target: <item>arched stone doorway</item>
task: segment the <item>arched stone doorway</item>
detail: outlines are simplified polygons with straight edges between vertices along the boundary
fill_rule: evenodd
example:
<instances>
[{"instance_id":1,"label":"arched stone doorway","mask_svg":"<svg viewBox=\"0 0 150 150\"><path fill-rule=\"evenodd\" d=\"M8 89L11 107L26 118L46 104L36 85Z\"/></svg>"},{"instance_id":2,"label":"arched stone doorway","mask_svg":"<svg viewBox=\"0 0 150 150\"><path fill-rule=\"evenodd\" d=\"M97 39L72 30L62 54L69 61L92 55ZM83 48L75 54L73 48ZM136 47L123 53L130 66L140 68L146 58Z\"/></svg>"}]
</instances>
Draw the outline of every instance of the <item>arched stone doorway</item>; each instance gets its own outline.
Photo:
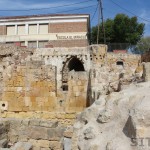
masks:
<instances>
[{"instance_id":1,"label":"arched stone doorway","mask_svg":"<svg viewBox=\"0 0 150 150\"><path fill-rule=\"evenodd\" d=\"M72 57L66 61L62 70L62 87L63 91L68 91L68 74L71 70L78 71L85 71L83 64L82 60L81 62L77 57Z\"/></svg>"},{"instance_id":2,"label":"arched stone doorway","mask_svg":"<svg viewBox=\"0 0 150 150\"><path fill-rule=\"evenodd\" d=\"M85 71L84 67L82 63L78 58L74 57L69 61L68 67L69 71L73 70L78 71Z\"/></svg>"}]
</instances>

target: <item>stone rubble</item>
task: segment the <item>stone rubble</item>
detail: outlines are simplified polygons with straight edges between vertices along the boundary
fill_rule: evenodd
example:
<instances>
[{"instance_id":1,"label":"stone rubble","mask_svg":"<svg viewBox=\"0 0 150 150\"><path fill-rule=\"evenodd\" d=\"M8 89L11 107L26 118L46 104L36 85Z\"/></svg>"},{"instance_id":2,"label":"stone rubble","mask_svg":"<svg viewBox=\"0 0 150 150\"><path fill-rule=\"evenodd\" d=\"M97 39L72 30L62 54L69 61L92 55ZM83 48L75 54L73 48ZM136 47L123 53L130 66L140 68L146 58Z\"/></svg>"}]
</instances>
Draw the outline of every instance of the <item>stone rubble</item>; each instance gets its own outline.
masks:
<instances>
[{"instance_id":1,"label":"stone rubble","mask_svg":"<svg viewBox=\"0 0 150 150\"><path fill-rule=\"evenodd\" d=\"M101 97L93 103L93 105L82 112L78 115L76 123L74 125L73 141L72 148L74 150L136 150L139 148L143 148L144 150L148 150L148 144L145 139L150 137L150 107L149 109L150 103L149 99L150 97L150 82L144 82L142 83L136 83L131 84L128 88L124 88L121 92L114 92L107 96L107 95ZM136 144L134 140L139 140L137 139L143 138L145 143L143 147L140 147L140 143Z\"/></svg>"}]
</instances>

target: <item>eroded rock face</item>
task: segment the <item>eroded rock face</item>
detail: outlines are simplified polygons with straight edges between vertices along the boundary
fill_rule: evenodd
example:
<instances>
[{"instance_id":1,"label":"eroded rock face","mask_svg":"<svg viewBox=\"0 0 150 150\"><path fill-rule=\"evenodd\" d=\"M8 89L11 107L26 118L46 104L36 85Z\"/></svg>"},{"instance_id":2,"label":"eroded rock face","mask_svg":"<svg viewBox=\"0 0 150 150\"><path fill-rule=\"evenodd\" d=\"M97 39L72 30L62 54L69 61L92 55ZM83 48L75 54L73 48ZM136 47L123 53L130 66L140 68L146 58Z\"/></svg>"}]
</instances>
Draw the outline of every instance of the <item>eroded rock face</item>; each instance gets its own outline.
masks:
<instances>
[{"instance_id":1,"label":"eroded rock face","mask_svg":"<svg viewBox=\"0 0 150 150\"><path fill-rule=\"evenodd\" d=\"M140 138L144 138L144 146L145 150L148 145L146 142L146 138L150 137L150 97L150 82L144 82L146 83L134 84L130 85L129 88L124 89L120 92L114 92L107 96L100 97L99 99L94 102L92 106L88 108L78 116L77 121L74 126L74 134L72 147L75 149L86 150L136 150L140 148L140 143L136 143L135 140L139 141Z\"/></svg>"}]
</instances>

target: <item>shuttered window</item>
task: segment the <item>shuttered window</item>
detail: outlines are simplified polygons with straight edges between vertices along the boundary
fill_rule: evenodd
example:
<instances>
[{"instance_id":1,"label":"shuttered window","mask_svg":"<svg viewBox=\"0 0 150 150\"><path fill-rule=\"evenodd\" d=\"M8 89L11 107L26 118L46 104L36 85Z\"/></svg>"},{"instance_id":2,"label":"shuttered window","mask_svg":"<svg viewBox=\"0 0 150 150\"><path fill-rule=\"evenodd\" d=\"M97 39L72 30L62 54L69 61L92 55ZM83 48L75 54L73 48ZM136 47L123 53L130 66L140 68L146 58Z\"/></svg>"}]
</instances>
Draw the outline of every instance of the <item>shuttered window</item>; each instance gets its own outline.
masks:
<instances>
[{"instance_id":1,"label":"shuttered window","mask_svg":"<svg viewBox=\"0 0 150 150\"><path fill-rule=\"evenodd\" d=\"M28 47L31 48L37 48L37 41L29 41L28 43Z\"/></svg>"},{"instance_id":2,"label":"shuttered window","mask_svg":"<svg viewBox=\"0 0 150 150\"><path fill-rule=\"evenodd\" d=\"M33 34L31 35L36 34L37 34L37 24L33 24L31 25L30 23L29 28L29 34Z\"/></svg>"},{"instance_id":3,"label":"shuttered window","mask_svg":"<svg viewBox=\"0 0 150 150\"><path fill-rule=\"evenodd\" d=\"M15 26L7 26L7 35L15 35Z\"/></svg>"},{"instance_id":4,"label":"shuttered window","mask_svg":"<svg viewBox=\"0 0 150 150\"><path fill-rule=\"evenodd\" d=\"M39 24L39 34L48 34L48 24Z\"/></svg>"},{"instance_id":5,"label":"shuttered window","mask_svg":"<svg viewBox=\"0 0 150 150\"><path fill-rule=\"evenodd\" d=\"M47 41L39 41L39 43L38 47L41 48L45 48L45 45L49 42Z\"/></svg>"},{"instance_id":6,"label":"shuttered window","mask_svg":"<svg viewBox=\"0 0 150 150\"><path fill-rule=\"evenodd\" d=\"M17 30L18 28L17 32L18 30L18 35L25 35L25 25L18 25Z\"/></svg>"},{"instance_id":7,"label":"shuttered window","mask_svg":"<svg viewBox=\"0 0 150 150\"><path fill-rule=\"evenodd\" d=\"M25 41L21 41L23 42L20 42L20 46L23 46L24 48L25 44Z\"/></svg>"}]
</instances>

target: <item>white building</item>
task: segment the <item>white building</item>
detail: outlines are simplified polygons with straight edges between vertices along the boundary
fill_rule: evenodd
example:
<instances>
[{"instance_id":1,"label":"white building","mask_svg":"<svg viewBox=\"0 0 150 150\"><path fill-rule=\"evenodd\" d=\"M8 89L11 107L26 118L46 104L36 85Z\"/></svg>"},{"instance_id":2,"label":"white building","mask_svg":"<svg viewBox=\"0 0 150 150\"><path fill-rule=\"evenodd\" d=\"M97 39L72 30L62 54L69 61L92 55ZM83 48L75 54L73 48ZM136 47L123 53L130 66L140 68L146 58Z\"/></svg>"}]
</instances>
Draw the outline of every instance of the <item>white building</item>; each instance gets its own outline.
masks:
<instances>
[{"instance_id":1,"label":"white building","mask_svg":"<svg viewBox=\"0 0 150 150\"><path fill-rule=\"evenodd\" d=\"M90 20L90 18L88 14L61 14L57 15L43 15L25 16L5 17L1 17L0 20L0 42L9 44L16 43L22 45L20 46L35 47L45 47L46 44L48 48L49 47L84 47L88 45L89 44L87 36L90 28L89 18Z\"/></svg>"}]
</instances>

